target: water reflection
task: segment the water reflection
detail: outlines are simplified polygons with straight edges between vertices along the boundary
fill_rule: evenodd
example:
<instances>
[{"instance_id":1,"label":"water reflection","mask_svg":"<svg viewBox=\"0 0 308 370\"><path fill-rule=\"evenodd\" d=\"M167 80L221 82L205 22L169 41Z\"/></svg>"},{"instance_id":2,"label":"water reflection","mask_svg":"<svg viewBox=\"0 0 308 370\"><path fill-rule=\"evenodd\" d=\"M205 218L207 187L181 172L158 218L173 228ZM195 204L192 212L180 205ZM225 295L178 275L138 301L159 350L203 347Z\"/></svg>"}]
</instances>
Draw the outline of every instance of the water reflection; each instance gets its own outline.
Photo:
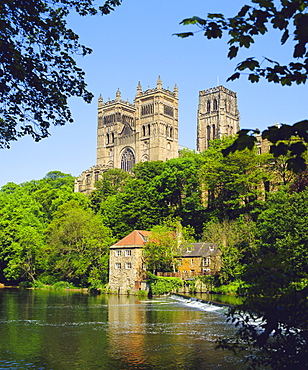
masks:
<instances>
[{"instance_id":1,"label":"water reflection","mask_svg":"<svg viewBox=\"0 0 308 370\"><path fill-rule=\"evenodd\" d=\"M93 296L77 293L59 293L51 291L24 291L0 290L0 369L46 369L50 370L75 369L110 369L114 370L137 369L156 370L165 369L236 369L245 368L240 361L227 352L214 350L217 337L229 335L234 328L226 324L222 312L203 310L169 298L149 300L140 300L136 297L116 296Z\"/></svg>"}]
</instances>

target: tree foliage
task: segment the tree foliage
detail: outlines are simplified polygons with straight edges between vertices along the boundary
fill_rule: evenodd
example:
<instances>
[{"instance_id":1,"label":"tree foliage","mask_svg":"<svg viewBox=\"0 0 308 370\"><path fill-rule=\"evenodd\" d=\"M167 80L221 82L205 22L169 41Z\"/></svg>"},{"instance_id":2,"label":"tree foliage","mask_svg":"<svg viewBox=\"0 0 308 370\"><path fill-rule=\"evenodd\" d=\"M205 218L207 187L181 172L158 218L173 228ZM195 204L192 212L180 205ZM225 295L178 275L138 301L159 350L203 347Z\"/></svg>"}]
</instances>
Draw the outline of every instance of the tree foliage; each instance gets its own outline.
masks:
<instances>
[{"instance_id":1,"label":"tree foliage","mask_svg":"<svg viewBox=\"0 0 308 370\"><path fill-rule=\"evenodd\" d=\"M147 267L147 269L153 272L154 275L158 271L175 271L175 256L178 248L177 237L176 233L174 229L165 225L157 225L150 229L150 234L149 239L145 245L144 250L144 256Z\"/></svg>"},{"instance_id":2,"label":"tree foliage","mask_svg":"<svg viewBox=\"0 0 308 370\"><path fill-rule=\"evenodd\" d=\"M0 192L0 258L3 262L3 272L6 279L11 280L17 280L21 279L33 281L36 279L37 259L39 251L44 245L43 233L44 229L43 215L37 202L30 196L22 191L19 187L15 187L15 191ZM10 185L11 189L14 186ZM6 190L9 190L7 185Z\"/></svg>"},{"instance_id":3,"label":"tree foliage","mask_svg":"<svg viewBox=\"0 0 308 370\"><path fill-rule=\"evenodd\" d=\"M246 149L245 151L233 153L225 157L222 154L222 150L232 144L235 139L231 137L212 141L209 149L202 153L203 162L200 171L200 175L204 192L204 196L210 217L215 217L221 221L225 219L235 219L241 215L253 211L257 211L258 207L263 201L265 197L265 183L273 177L273 172L268 172L267 165L272 161L272 156L262 155L257 154L257 148L255 147L251 150Z\"/></svg>"},{"instance_id":4,"label":"tree foliage","mask_svg":"<svg viewBox=\"0 0 308 370\"><path fill-rule=\"evenodd\" d=\"M306 170L306 156L308 140L308 120L303 120L292 125L282 124L279 128L277 125L269 127L262 132L262 140L267 140L271 143L270 152L276 158L286 156L288 156L286 163L286 168L290 171L297 173ZM247 148L251 149L257 141L256 135L260 134L259 130L242 129L238 132L238 136L234 142L228 147L222 150L223 155L226 156L237 151L241 151Z\"/></svg>"},{"instance_id":5,"label":"tree foliage","mask_svg":"<svg viewBox=\"0 0 308 370\"><path fill-rule=\"evenodd\" d=\"M308 42L307 34L308 30L307 26L308 22L308 0L297 0L293 1L281 0L277 1L271 0L251 0L252 4L243 6L235 16L226 18L223 14L208 14L206 19L195 16L190 18L184 19L180 24L187 25L196 25L204 32L204 36L210 39L220 38L227 33L229 47L228 56L229 60L235 58L241 48L250 48L257 36L266 34L270 28L276 29L281 32L281 37L280 42L283 46L292 36L293 40L293 55L289 56L290 63L284 65L265 57L260 61L253 57L250 57L237 64L236 71L228 80L234 80L238 78L243 71L248 73L248 79L252 82L258 82L260 78L264 78L270 82L279 83L283 85L300 84L306 82L308 74L308 56L306 47ZM193 36L195 32L176 33L176 35L183 38Z\"/></svg>"},{"instance_id":6,"label":"tree foliage","mask_svg":"<svg viewBox=\"0 0 308 370\"><path fill-rule=\"evenodd\" d=\"M251 261L252 257L254 254L255 224L248 216L244 217L243 215L236 220L228 220L226 219L221 222L213 220L204 225L203 241L210 242L217 244L222 254L221 257L222 264L219 276L221 283L228 283L241 279L245 268Z\"/></svg>"},{"instance_id":7,"label":"tree foliage","mask_svg":"<svg viewBox=\"0 0 308 370\"><path fill-rule=\"evenodd\" d=\"M272 196L267 203L267 207L259 217L257 223L257 241L252 262L246 266L242 278L249 286L240 293L244 294L244 304L230 312L230 316L237 324L239 329L236 337L220 342L222 346L238 353L249 352L249 356L246 357L252 367L280 369L284 368L305 369L308 364L307 344L308 340L307 313L308 272L307 233L308 218L307 207L308 195L307 191L289 193L280 191Z\"/></svg>"},{"instance_id":8,"label":"tree foliage","mask_svg":"<svg viewBox=\"0 0 308 370\"><path fill-rule=\"evenodd\" d=\"M78 286L88 286L92 284L97 286L97 280L102 284L108 283L108 269L109 251L108 247L113 244L114 240L109 229L103 225L100 215L94 215L92 211L81 207L74 201L69 201L58 208L53 220L48 227L47 231L47 244L42 257L45 264L45 270L57 275L58 279L71 282Z\"/></svg>"},{"instance_id":9,"label":"tree foliage","mask_svg":"<svg viewBox=\"0 0 308 370\"><path fill-rule=\"evenodd\" d=\"M0 3L0 148L9 147L9 143L25 135L31 135L36 142L48 136L50 125L63 125L68 122L72 122L71 112L68 107L68 97L77 96L89 103L93 96L87 89L84 77L84 72L77 66L74 56L80 54L84 56L91 53L91 49L79 43L79 37L67 25L67 16L74 11L81 15L107 14L117 6L121 4L121 0L108 0L98 7L93 0L53 0L49 1L23 0L5 0Z\"/></svg>"}]
</instances>

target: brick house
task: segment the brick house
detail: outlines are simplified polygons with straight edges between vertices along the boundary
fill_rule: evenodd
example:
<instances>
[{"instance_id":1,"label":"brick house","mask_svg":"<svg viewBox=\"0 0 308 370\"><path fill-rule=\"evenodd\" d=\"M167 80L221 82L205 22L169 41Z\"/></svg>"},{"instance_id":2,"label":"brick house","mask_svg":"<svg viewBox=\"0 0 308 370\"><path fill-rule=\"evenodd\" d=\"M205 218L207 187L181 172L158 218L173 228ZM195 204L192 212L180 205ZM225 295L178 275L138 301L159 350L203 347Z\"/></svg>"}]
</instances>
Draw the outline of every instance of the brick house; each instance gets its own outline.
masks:
<instances>
[{"instance_id":1,"label":"brick house","mask_svg":"<svg viewBox=\"0 0 308 370\"><path fill-rule=\"evenodd\" d=\"M109 282L108 287L112 292L116 292L119 294L125 294L128 292L134 292L141 289L141 283L146 277L146 271L143 260L143 248L148 239L149 233L148 231L140 230L134 230L134 231L110 247L109 268Z\"/></svg>"}]
</instances>

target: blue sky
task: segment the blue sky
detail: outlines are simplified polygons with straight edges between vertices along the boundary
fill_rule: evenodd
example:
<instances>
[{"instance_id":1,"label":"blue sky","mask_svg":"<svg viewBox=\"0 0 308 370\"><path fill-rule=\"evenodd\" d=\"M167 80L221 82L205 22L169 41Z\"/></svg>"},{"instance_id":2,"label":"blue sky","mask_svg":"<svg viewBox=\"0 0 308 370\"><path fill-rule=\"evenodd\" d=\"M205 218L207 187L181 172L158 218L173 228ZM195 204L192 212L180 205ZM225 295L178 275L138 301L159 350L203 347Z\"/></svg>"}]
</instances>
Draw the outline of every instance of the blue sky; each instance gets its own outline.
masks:
<instances>
[{"instance_id":1,"label":"blue sky","mask_svg":"<svg viewBox=\"0 0 308 370\"><path fill-rule=\"evenodd\" d=\"M291 124L307 118L307 85L284 87L263 81L252 85L245 76L236 81L226 83L226 79L233 73L237 62L247 57L254 56L261 58L265 56L271 59L286 63L292 54L292 43L288 42L283 47L279 45L280 33L272 30L266 37L258 37L253 48L241 51L238 58L231 61L227 58L227 39L207 40L201 32L190 38L181 39L171 35L178 32L195 30L194 27L178 25L182 19L196 15L204 18L208 12L223 13L228 16L234 15L249 0L123 0L123 4L108 16L82 17L72 15L69 19L69 25L80 37L80 42L94 49L90 56L76 58L79 66L85 70L89 90L96 96L90 105L76 98L69 101L75 123L52 128L50 137L38 143L27 137L12 143L11 148L0 151L0 186L12 181L18 184L23 182L41 178L49 171L57 170L77 176L82 172L96 163L96 148L97 100L100 93L106 101L109 97L113 99L118 88L120 88L123 100L133 101L139 80L144 89L156 86L157 76L161 76L163 87L173 89L176 82L179 89L179 144L195 149L198 100L199 91L221 84L237 93L241 128L256 128L263 129L278 122Z\"/></svg>"}]
</instances>

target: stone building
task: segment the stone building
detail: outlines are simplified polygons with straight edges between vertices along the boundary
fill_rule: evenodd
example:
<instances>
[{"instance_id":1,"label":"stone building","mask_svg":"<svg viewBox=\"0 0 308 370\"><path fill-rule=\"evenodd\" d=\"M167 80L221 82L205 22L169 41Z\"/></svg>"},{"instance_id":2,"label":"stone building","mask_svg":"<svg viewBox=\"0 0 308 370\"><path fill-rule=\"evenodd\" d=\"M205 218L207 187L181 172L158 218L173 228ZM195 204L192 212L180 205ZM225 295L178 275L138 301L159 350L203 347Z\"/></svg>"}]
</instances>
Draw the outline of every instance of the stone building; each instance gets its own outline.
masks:
<instances>
[{"instance_id":1,"label":"stone building","mask_svg":"<svg viewBox=\"0 0 308 370\"><path fill-rule=\"evenodd\" d=\"M175 84L173 91L163 88L161 79L158 77L157 84L155 88L143 91L139 82L133 104L122 100L120 90L117 91L115 100L104 102L101 96L98 101L97 153L97 165L88 170L83 172L75 182L75 191L79 192L83 192L87 194L94 189L94 185L100 174L110 168L120 168L126 171L130 172L133 165L139 162L160 160L165 161L169 159L178 157L178 89Z\"/></svg>"},{"instance_id":2,"label":"stone building","mask_svg":"<svg viewBox=\"0 0 308 370\"><path fill-rule=\"evenodd\" d=\"M137 291L143 287L141 285L146 276L146 270L143 264L143 248L148 239L149 233L148 231L140 230L135 230L125 237L110 247L109 268L109 282L108 287L110 291L120 294L127 294L128 291L133 292Z\"/></svg>"},{"instance_id":3,"label":"stone building","mask_svg":"<svg viewBox=\"0 0 308 370\"><path fill-rule=\"evenodd\" d=\"M178 275L184 280L190 277L204 275L216 275L221 268L221 253L216 244L212 243L202 243L192 243L186 246L185 245L181 246L182 252L177 259L177 268L180 274Z\"/></svg>"},{"instance_id":4,"label":"stone building","mask_svg":"<svg viewBox=\"0 0 308 370\"><path fill-rule=\"evenodd\" d=\"M237 98L236 93L222 86L208 89L199 92L199 100L197 124L197 151L203 151L208 149L210 140L236 134L239 130L239 113L237 103Z\"/></svg>"},{"instance_id":5,"label":"stone building","mask_svg":"<svg viewBox=\"0 0 308 370\"><path fill-rule=\"evenodd\" d=\"M113 292L120 294L134 293L141 289L148 290L147 281L147 271L145 261L143 255L143 249L150 235L150 231L139 230L135 230L119 241L110 247L109 268L109 278L108 289ZM210 243L191 243L188 245L181 245L179 250L180 252L177 258L177 272L173 273L167 273L159 272L157 276L176 276L186 280L191 280L192 277L204 275L216 275L221 268L221 253L216 244Z\"/></svg>"}]
</instances>

